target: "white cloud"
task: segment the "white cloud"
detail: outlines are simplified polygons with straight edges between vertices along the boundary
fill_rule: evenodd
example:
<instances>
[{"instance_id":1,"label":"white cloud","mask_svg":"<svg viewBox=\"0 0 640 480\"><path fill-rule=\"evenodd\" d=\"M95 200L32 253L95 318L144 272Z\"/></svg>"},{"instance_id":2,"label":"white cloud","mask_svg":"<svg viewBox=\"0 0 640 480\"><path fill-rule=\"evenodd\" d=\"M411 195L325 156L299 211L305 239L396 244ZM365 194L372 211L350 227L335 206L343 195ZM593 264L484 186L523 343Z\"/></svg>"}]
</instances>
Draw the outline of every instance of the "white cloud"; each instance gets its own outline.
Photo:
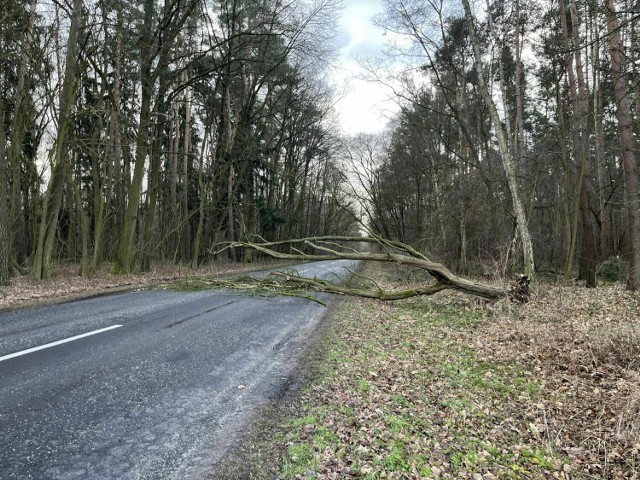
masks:
<instances>
[{"instance_id":1,"label":"white cloud","mask_svg":"<svg viewBox=\"0 0 640 480\"><path fill-rule=\"evenodd\" d=\"M334 73L334 80L338 86L348 84L345 95L336 105L344 133L352 134L363 132L375 133L381 131L386 125L385 113L394 108L394 103L389 98L389 92L381 84L366 81L361 78L365 72L356 59L374 59L383 57L384 35L382 30L373 24L372 17L382 12L383 8L380 0L345 0L345 7L339 22L340 53L339 64Z\"/></svg>"},{"instance_id":2,"label":"white cloud","mask_svg":"<svg viewBox=\"0 0 640 480\"><path fill-rule=\"evenodd\" d=\"M395 104L389 100L389 95L380 85L355 78L349 81L349 87L346 93L336 106L344 132L348 134L354 134L362 132L372 133L381 131L385 128L386 122L385 113L389 111Z\"/></svg>"}]
</instances>

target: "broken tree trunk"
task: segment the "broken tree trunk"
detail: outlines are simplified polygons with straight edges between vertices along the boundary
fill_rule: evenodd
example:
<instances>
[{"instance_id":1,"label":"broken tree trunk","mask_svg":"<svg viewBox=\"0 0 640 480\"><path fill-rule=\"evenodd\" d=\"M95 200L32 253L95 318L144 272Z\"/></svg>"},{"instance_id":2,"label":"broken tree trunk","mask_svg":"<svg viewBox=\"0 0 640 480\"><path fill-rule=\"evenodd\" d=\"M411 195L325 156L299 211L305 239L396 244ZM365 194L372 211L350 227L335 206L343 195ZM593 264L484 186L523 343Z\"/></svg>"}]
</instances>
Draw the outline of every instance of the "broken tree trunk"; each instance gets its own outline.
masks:
<instances>
[{"instance_id":1,"label":"broken tree trunk","mask_svg":"<svg viewBox=\"0 0 640 480\"><path fill-rule=\"evenodd\" d=\"M250 248L274 258L290 260L311 261L332 260L341 259L359 261L369 261L390 262L415 267L426 271L436 279L434 283L405 290L384 291L377 283L375 289L367 290L357 289L335 284L321 280L298 276L282 272L273 272L292 284L306 285L317 291L351 295L384 300L397 300L434 294L445 289L452 289L491 300L498 299L509 295L508 291L502 288L477 282L455 275L445 266L429 259L424 255L404 243L391 241L376 237L357 237L327 236L297 239L288 241L255 243L247 242L229 242L213 253L218 254L232 248ZM377 245L382 253L361 252L340 244L350 244L364 243ZM313 249L322 253L305 253L295 245ZM288 246L292 247L290 253L283 253L274 248Z\"/></svg>"}]
</instances>

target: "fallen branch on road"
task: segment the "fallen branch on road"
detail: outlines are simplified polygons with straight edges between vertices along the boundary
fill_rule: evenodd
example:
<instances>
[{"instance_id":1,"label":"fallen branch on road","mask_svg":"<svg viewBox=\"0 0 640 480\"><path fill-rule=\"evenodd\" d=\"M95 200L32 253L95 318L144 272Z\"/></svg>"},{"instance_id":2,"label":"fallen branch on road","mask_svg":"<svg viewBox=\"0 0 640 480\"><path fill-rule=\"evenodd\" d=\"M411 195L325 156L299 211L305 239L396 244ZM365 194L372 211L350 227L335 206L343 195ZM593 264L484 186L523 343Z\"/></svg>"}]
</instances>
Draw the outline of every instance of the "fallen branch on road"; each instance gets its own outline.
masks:
<instances>
[{"instance_id":1,"label":"fallen branch on road","mask_svg":"<svg viewBox=\"0 0 640 480\"><path fill-rule=\"evenodd\" d=\"M502 298L509 295L508 291L502 288L473 281L456 275L445 266L430 259L410 246L400 242L388 240L378 237L323 236L325 237L312 237L276 242L226 242L218 245L219 248L211 253L218 254L232 248L245 248L252 249L274 258L305 261L342 260L390 262L418 268L427 271L436 281L413 289L385 291L378 286L373 279L369 279L377 288L366 290L347 287L322 280L300 276L284 272L275 272L271 274L284 278L285 283L305 285L316 291L388 300L397 300L420 296L431 295L446 289L456 290L490 300ZM374 245L381 253L362 252L350 246L356 244ZM289 252L279 252L276 248L289 246ZM304 249L322 253L306 253ZM517 299L523 301L522 294Z\"/></svg>"}]
</instances>

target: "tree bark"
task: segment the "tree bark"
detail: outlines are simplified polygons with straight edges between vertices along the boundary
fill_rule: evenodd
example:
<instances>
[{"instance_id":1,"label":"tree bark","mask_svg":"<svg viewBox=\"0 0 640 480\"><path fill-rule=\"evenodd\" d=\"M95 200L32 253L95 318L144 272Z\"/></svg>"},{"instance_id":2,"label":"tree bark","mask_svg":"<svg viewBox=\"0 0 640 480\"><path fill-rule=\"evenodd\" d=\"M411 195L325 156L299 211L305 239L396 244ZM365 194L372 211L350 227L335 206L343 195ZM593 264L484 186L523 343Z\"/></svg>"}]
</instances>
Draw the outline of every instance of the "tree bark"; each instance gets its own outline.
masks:
<instances>
[{"instance_id":1,"label":"tree bark","mask_svg":"<svg viewBox=\"0 0 640 480\"><path fill-rule=\"evenodd\" d=\"M464 205L460 205L460 212L458 220L458 233L460 245L459 247L458 270L459 273L466 273L467 269L467 245L466 222L466 208Z\"/></svg>"},{"instance_id":2,"label":"tree bark","mask_svg":"<svg viewBox=\"0 0 640 480\"><path fill-rule=\"evenodd\" d=\"M90 273L89 244L89 221L83 206L83 202L79 185L75 182L70 168L69 171L67 185L68 190L73 196L78 226L80 231L80 245L81 251L79 275L82 276L86 276Z\"/></svg>"},{"instance_id":3,"label":"tree bark","mask_svg":"<svg viewBox=\"0 0 640 480\"><path fill-rule=\"evenodd\" d=\"M515 54L515 76L514 80L515 96L515 104L516 113L514 129L514 141L515 160L518 164L522 164L524 153L524 129L523 116L522 79L523 74L522 55L522 43L520 5L520 0L515 0L516 13ZM535 197L535 190L532 196Z\"/></svg>"},{"instance_id":4,"label":"tree bark","mask_svg":"<svg viewBox=\"0 0 640 480\"><path fill-rule=\"evenodd\" d=\"M586 179L589 170L588 159L588 143L587 126L588 108L582 63L579 47L580 42L579 38L577 14L572 4L570 8L573 27L572 34L568 28L564 0L560 0L560 17L563 39L563 44L566 51L565 61L570 93L573 121L571 126L573 153L578 164L577 179L577 186L569 209L570 221L570 233L565 264L565 279L572 277L575 248L577 242L578 220L581 219L583 230L581 252L581 267L587 282L587 286L595 287L595 249L593 245L593 231L591 225L589 206L589 197L586 184ZM572 174L568 164L567 175ZM566 189L565 195L570 194Z\"/></svg>"},{"instance_id":5,"label":"tree bark","mask_svg":"<svg viewBox=\"0 0 640 480\"><path fill-rule=\"evenodd\" d=\"M113 180L113 217L111 225L114 233L123 232L124 216L126 209L126 194L128 190L130 181L129 168L130 157L128 143L122 143L123 130L121 118L122 108L123 50L123 15L122 8L118 7L116 13L116 51L113 60L113 102L110 114L109 131L109 136L112 140L109 150L109 166ZM93 262L97 266L99 257ZM101 254L98 250L94 256Z\"/></svg>"},{"instance_id":6,"label":"tree bark","mask_svg":"<svg viewBox=\"0 0 640 480\"><path fill-rule=\"evenodd\" d=\"M164 113L166 106L166 96L169 86L169 75L168 66L169 56L167 50L159 57L159 65L160 71L158 93L155 105L156 114L155 117L155 129L151 155L147 201L147 208L144 228L141 258L141 271L150 271L151 265L152 255L158 253L156 249L152 249L151 247L156 221L156 214L160 184L160 173L163 142L165 134L165 128Z\"/></svg>"},{"instance_id":7,"label":"tree bark","mask_svg":"<svg viewBox=\"0 0 640 480\"><path fill-rule=\"evenodd\" d=\"M0 286L5 286L10 284L9 260L11 251L9 240L9 226L8 191L9 187L8 180L8 164L6 156L5 108L3 99L0 93Z\"/></svg>"},{"instance_id":8,"label":"tree bark","mask_svg":"<svg viewBox=\"0 0 640 480\"><path fill-rule=\"evenodd\" d=\"M209 126L207 126L203 136L202 145L199 158L198 178L199 196L200 194L199 207L199 212L198 224L194 238L193 250L192 254L191 265L191 269L197 269L199 265L199 259L201 246L204 232L205 210L206 201L208 193L208 189L204 181L204 163L205 153L207 150L209 135Z\"/></svg>"},{"instance_id":9,"label":"tree bark","mask_svg":"<svg viewBox=\"0 0 640 480\"><path fill-rule=\"evenodd\" d=\"M185 91L185 120L184 131L182 169L182 177L181 181L182 187L182 220L183 226L182 243L183 261L188 262L191 256L191 223L189 220L189 208L188 204L189 194L189 180L188 176L190 152L191 138L192 107L191 102L191 90L188 86Z\"/></svg>"},{"instance_id":10,"label":"tree bark","mask_svg":"<svg viewBox=\"0 0 640 480\"><path fill-rule=\"evenodd\" d=\"M149 183L147 191L147 205L143 236L141 256L141 269L144 273L150 271L151 267L152 255L157 255L157 251L151 247L156 221L156 214L160 184L160 167L162 155L162 143L164 136L164 122L161 118L161 115L156 115L154 139L151 151L151 155L149 177ZM161 74L160 85L158 99L156 106L159 113L163 111L165 89L163 85L164 81Z\"/></svg>"},{"instance_id":11,"label":"tree bark","mask_svg":"<svg viewBox=\"0 0 640 480\"><path fill-rule=\"evenodd\" d=\"M178 235L179 237L178 226L179 222L178 215L178 203L177 190L178 176L177 171L180 128L180 111L177 100L175 99L171 108L172 114L172 121L170 133L168 162L169 200L169 232L168 236L169 240L169 244L168 248L170 252L175 252L178 247Z\"/></svg>"},{"instance_id":12,"label":"tree bark","mask_svg":"<svg viewBox=\"0 0 640 480\"><path fill-rule=\"evenodd\" d=\"M229 242L234 242L236 237L235 234L234 203L234 169L232 164L228 165L227 192L227 238ZM238 258L230 251L231 258L233 259Z\"/></svg>"},{"instance_id":13,"label":"tree bark","mask_svg":"<svg viewBox=\"0 0 640 480\"><path fill-rule=\"evenodd\" d=\"M570 0L570 13L572 21L572 26L578 93L577 116L579 132L580 175L580 210L582 229L582 239L581 252L583 270L587 288L596 288L596 255L591 217L591 210L589 204L589 188L590 168L588 120L588 96L582 60L582 52L579 30L579 22L575 0Z\"/></svg>"}]
</instances>

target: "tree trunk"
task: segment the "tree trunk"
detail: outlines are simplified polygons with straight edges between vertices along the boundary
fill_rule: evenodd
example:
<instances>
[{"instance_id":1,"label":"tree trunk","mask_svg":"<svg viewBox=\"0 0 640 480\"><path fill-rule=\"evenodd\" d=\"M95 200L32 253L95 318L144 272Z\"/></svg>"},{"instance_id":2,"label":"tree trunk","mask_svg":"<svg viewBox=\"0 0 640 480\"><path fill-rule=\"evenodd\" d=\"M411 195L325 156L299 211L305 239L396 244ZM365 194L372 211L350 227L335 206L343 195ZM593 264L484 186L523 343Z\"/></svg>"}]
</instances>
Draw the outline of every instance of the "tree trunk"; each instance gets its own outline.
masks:
<instances>
[{"instance_id":1,"label":"tree trunk","mask_svg":"<svg viewBox=\"0 0 640 480\"><path fill-rule=\"evenodd\" d=\"M566 244L564 274L566 280L571 279L573 264L573 259L575 254L576 236L576 222L572 221L575 216L575 208L573 207L571 187L573 183L573 171L567 146L563 139L567 138L567 132L560 83L558 78L556 85L557 120L559 125L561 155L564 173L563 178L563 211L565 238Z\"/></svg>"},{"instance_id":2,"label":"tree trunk","mask_svg":"<svg viewBox=\"0 0 640 480\"><path fill-rule=\"evenodd\" d=\"M516 14L515 53L516 51L515 64L515 79L514 77L516 119L514 123L514 140L515 160L517 164L521 164L524 156L524 130L523 115L522 82L523 71L522 58L522 40L521 27L520 0L515 1ZM531 197L535 197L535 190Z\"/></svg>"},{"instance_id":3,"label":"tree trunk","mask_svg":"<svg viewBox=\"0 0 640 480\"><path fill-rule=\"evenodd\" d=\"M141 270L147 272L151 270L151 265L152 253L158 255L157 249L152 249L151 245L153 240L158 195L160 187L160 171L162 143L164 136L164 122L158 114L156 119L154 139L151 151L151 162L149 176L149 185L147 191L147 206L144 229L141 257ZM163 112L165 90L163 76L161 75L159 94L157 105L157 112Z\"/></svg>"},{"instance_id":4,"label":"tree trunk","mask_svg":"<svg viewBox=\"0 0 640 480\"><path fill-rule=\"evenodd\" d=\"M155 109L156 113L154 138L151 152L151 161L149 176L149 183L147 191L147 208L144 228L141 257L141 270L146 272L151 270L151 260L152 254L158 254L157 249L152 249L151 245L155 227L157 203L160 187L160 173L163 143L165 135L165 124L163 112L166 110L166 96L169 86L169 73L168 69L169 55L169 51L164 51L158 61L160 70L158 92Z\"/></svg>"},{"instance_id":5,"label":"tree trunk","mask_svg":"<svg viewBox=\"0 0 640 480\"><path fill-rule=\"evenodd\" d=\"M573 274L573 265L577 240L580 191L582 187L584 169L578 169L575 179L571 179L573 172L569 155L562 139L566 137L566 128L564 122L564 116L560 117L563 113L559 109L559 118L561 134L561 141L563 145L563 158L565 162L565 214L568 225L568 241L564 272L565 279L569 280ZM578 117L577 113L578 103L577 84L573 67L568 28L566 20L566 12L563 0L560 0L560 17L562 29L563 43L566 52L565 57L565 67L567 75L571 100L573 119L571 130L574 156L580 142L577 137L578 133ZM562 107L561 91L558 91L558 108ZM570 192L570 186L577 182L575 192ZM569 198L570 193L574 194Z\"/></svg>"},{"instance_id":6,"label":"tree trunk","mask_svg":"<svg viewBox=\"0 0 640 480\"><path fill-rule=\"evenodd\" d=\"M169 252L175 252L178 246L178 207L177 186L178 178L177 169L179 144L180 130L180 111L177 100L175 99L171 108L172 114L172 123L170 132L168 164L169 200L169 233L168 237L169 241L168 248Z\"/></svg>"},{"instance_id":7,"label":"tree trunk","mask_svg":"<svg viewBox=\"0 0 640 480\"><path fill-rule=\"evenodd\" d=\"M589 201L589 185L590 171L588 119L588 95L585 80L581 50L581 42L579 34L579 23L576 4L575 0L570 0L570 11L572 22L574 52L578 90L577 116L579 132L578 138L580 143L578 147L580 156L580 210L582 229L582 237L581 254L586 286L590 288L596 287L596 257Z\"/></svg>"},{"instance_id":8,"label":"tree trunk","mask_svg":"<svg viewBox=\"0 0 640 480\"><path fill-rule=\"evenodd\" d=\"M116 16L116 49L113 68L113 103L110 115L110 136L112 143L110 150L110 160L109 164L112 169L113 187L113 211L112 230L116 235L124 231L124 214L126 210L126 193L129 189L130 179L129 171L130 153L128 142L122 142L123 131L121 119L122 107L122 82L123 60L123 17L122 8L118 8ZM111 255L116 253L111 246Z\"/></svg>"},{"instance_id":9,"label":"tree trunk","mask_svg":"<svg viewBox=\"0 0 640 480\"><path fill-rule=\"evenodd\" d=\"M570 209L570 218L571 226L569 244L565 266L565 278L569 279L572 274L575 248L577 237L578 217L580 217L582 226L581 267L588 287L595 287L595 248L593 242L593 233L589 203L588 186L586 182L589 170L589 153L587 124L588 116L588 109L586 88L584 80L584 72L579 48L580 42L578 28L577 12L573 3L570 6L573 28L571 39L566 20L566 8L563 0L560 0L560 16L564 46L566 51L565 61L572 106L572 135L573 153L578 163L577 186Z\"/></svg>"},{"instance_id":10,"label":"tree trunk","mask_svg":"<svg viewBox=\"0 0 640 480\"><path fill-rule=\"evenodd\" d=\"M500 117L495 103L490 93L484 77L484 71L483 64L470 6L469 0L463 0L464 9L470 37L473 49L481 95L489 110L491 118L495 128L504 169L512 199L513 207L519 233L522 242L524 261L524 274L530 278L533 276L535 268L532 242L527 223L525 211L521 200L517 181L516 168L509 144L508 136Z\"/></svg>"},{"instance_id":11,"label":"tree trunk","mask_svg":"<svg viewBox=\"0 0 640 480\"><path fill-rule=\"evenodd\" d=\"M108 49L105 44L105 57L113 62L113 85L111 94L111 103L108 116L106 135L109 140L105 153L104 164L100 170L97 159L94 171L94 185L101 183L101 189L96 192L94 203L94 237L93 250L90 270L91 274L96 271L103 259L104 254L103 250L105 231L108 219L107 212L113 201L114 211L111 227L113 232L121 232L120 212L124 210L124 188L122 180L122 168L123 158L120 115L121 107L122 45L122 13L120 8L116 13L116 30L115 37L116 47L113 57L109 58Z\"/></svg>"},{"instance_id":12,"label":"tree trunk","mask_svg":"<svg viewBox=\"0 0 640 480\"><path fill-rule=\"evenodd\" d=\"M191 223L189 220L189 208L188 204L189 194L189 180L188 176L189 156L191 137L191 117L192 113L191 98L191 90L188 86L185 91L185 119L184 132L183 151L182 174L181 185L182 183L182 221L183 225L182 244L183 260L186 262L190 260L191 254Z\"/></svg>"},{"instance_id":13,"label":"tree trunk","mask_svg":"<svg viewBox=\"0 0 640 480\"><path fill-rule=\"evenodd\" d=\"M200 250L202 242L204 230L205 210L206 200L208 191L204 181L204 160L209 134L209 126L206 126L204 134L199 158L198 181L199 193L200 197L199 206L199 213L198 224L194 239L194 242L191 263L191 268L198 269L199 261Z\"/></svg>"},{"instance_id":14,"label":"tree trunk","mask_svg":"<svg viewBox=\"0 0 640 480\"><path fill-rule=\"evenodd\" d=\"M0 93L0 286L5 286L10 284L9 260L11 252L8 229L9 222L8 195L8 164L6 156L5 108L3 99Z\"/></svg>"},{"instance_id":15,"label":"tree trunk","mask_svg":"<svg viewBox=\"0 0 640 480\"><path fill-rule=\"evenodd\" d=\"M458 226L459 240L460 244L459 249L458 268L458 272L462 274L466 273L467 269L467 237L466 232L465 211L465 207L461 205L461 210L458 221L459 225Z\"/></svg>"},{"instance_id":16,"label":"tree trunk","mask_svg":"<svg viewBox=\"0 0 640 480\"><path fill-rule=\"evenodd\" d=\"M135 240L135 233L140 199L148 147L148 133L151 110L151 99L153 87L152 62L152 49L153 43L152 28L155 0L146 0L144 10L143 36L141 40L141 53L140 57L141 69L140 79L141 87L141 102L136 143L134 174L128 190L127 204L125 214L116 261L113 268L114 273L128 274L132 271Z\"/></svg>"},{"instance_id":17,"label":"tree trunk","mask_svg":"<svg viewBox=\"0 0 640 480\"><path fill-rule=\"evenodd\" d=\"M234 242L236 238L235 233L234 206L234 168L230 163L227 183L227 238L229 242ZM230 258L233 260L237 260L237 256L234 252L230 252Z\"/></svg>"},{"instance_id":18,"label":"tree trunk","mask_svg":"<svg viewBox=\"0 0 640 480\"><path fill-rule=\"evenodd\" d=\"M8 161L11 172L11 182L12 182L8 230L9 238L13 259L20 264L24 263L28 255L26 235L24 230L26 226L24 205L22 203L22 180L21 176L22 154L27 120L24 100L27 94L26 81L27 63L33 40L34 23L36 15L37 1L34 0L31 5L31 9L29 21L18 68L16 87L14 95L14 117L12 123L11 143L8 153Z\"/></svg>"},{"instance_id":19,"label":"tree trunk","mask_svg":"<svg viewBox=\"0 0 640 480\"><path fill-rule=\"evenodd\" d=\"M620 137L621 157L625 175L625 197L627 212L627 223L626 227L631 251L630 273L627 285L630 290L637 290L640 286L640 222L637 167L634 151L634 143L629 94L629 85L624 63L623 52L618 28L618 24L613 0L606 0L605 15L608 32L610 57L616 103L616 112Z\"/></svg>"},{"instance_id":20,"label":"tree trunk","mask_svg":"<svg viewBox=\"0 0 640 480\"><path fill-rule=\"evenodd\" d=\"M84 208L79 185L77 185L71 173L71 169L69 169L67 184L68 191L73 194L74 204L79 225L80 243L81 253L79 275L82 276L87 276L89 272L89 222Z\"/></svg>"},{"instance_id":21,"label":"tree trunk","mask_svg":"<svg viewBox=\"0 0 640 480\"><path fill-rule=\"evenodd\" d=\"M600 41L599 40L600 33L597 20L594 20L595 30L594 35L595 41L593 49L593 88L594 92L593 99L593 114L595 134L595 151L596 155L595 159L598 187L598 198L601 230L600 237L600 254L602 258L608 258L613 252L612 226L611 224L610 207L604 196L605 181L604 180L604 166L606 165L605 146L605 138L603 126L604 122L603 113L603 89L599 64Z\"/></svg>"},{"instance_id":22,"label":"tree trunk","mask_svg":"<svg viewBox=\"0 0 640 480\"><path fill-rule=\"evenodd\" d=\"M34 256L32 273L35 279L48 279L51 274L51 261L58 223L59 214L62 205L63 193L68 165L68 136L70 128L70 118L74 103L77 86L78 72L78 67L77 63L80 32L82 24L82 16L83 0L74 0L67 46L65 70L59 102L58 127L51 178L43 203L36 251Z\"/></svg>"}]
</instances>

